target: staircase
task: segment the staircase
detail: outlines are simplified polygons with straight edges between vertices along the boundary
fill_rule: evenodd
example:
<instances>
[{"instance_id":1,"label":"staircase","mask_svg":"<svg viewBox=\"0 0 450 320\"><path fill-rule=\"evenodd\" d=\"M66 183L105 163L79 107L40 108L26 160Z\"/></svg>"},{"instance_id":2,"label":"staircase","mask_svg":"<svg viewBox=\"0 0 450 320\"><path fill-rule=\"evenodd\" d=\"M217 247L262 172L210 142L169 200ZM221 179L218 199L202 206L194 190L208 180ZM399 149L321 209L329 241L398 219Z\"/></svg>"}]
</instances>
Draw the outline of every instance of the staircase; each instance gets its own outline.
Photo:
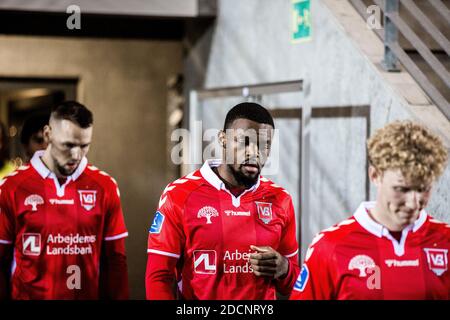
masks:
<instances>
[{"instance_id":1,"label":"staircase","mask_svg":"<svg viewBox=\"0 0 450 320\"><path fill-rule=\"evenodd\" d=\"M450 33L450 0L348 0L365 21L374 17L374 10L380 9L380 27L372 29L380 38L384 42L385 50L383 65L387 71L395 72L403 68L417 81L427 95L446 117L450 121L450 43L449 39Z\"/></svg>"}]
</instances>

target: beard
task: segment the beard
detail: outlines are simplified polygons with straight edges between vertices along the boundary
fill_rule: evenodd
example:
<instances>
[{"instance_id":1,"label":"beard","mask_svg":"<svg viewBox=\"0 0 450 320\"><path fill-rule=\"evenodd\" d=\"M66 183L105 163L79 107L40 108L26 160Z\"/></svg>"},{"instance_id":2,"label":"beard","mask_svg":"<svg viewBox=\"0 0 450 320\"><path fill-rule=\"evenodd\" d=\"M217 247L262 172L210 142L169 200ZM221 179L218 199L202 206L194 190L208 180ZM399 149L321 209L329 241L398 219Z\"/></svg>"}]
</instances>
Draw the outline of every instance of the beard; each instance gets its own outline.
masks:
<instances>
[{"instance_id":1,"label":"beard","mask_svg":"<svg viewBox=\"0 0 450 320\"><path fill-rule=\"evenodd\" d=\"M56 168L60 174L64 176L68 176L72 175L76 168L72 170L64 168L65 167L56 162L55 165Z\"/></svg>"},{"instance_id":2,"label":"beard","mask_svg":"<svg viewBox=\"0 0 450 320\"><path fill-rule=\"evenodd\" d=\"M240 165L238 170L237 170L230 164L228 164L228 167L234 178L239 185L243 186L247 189L251 187L256 184L257 181L261 170L258 166L258 170L256 174L252 175L247 175L242 171L243 165Z\"/></svg>"}]
</instances>

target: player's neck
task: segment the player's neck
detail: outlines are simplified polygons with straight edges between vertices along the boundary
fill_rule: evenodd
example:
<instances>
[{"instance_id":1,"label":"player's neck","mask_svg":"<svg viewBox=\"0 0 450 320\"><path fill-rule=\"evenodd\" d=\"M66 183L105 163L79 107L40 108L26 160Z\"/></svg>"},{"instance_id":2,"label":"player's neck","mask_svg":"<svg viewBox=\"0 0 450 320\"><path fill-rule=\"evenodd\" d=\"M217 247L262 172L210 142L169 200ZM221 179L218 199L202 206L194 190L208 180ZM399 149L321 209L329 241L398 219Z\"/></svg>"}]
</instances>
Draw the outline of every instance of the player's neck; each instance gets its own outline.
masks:
<instances>
[{"instance_id":1,"label":"player's neck","mask_svg":"<svg viewBox=\"0 0 450 320\"><path fill-rule=\"evenodd\" d=\"M389 230L389 231L396 232L402 231L406 226L397 224L389 217L389 213L387 212L377 204L376 205L376 206L368 211L370 218L379 224L380 224Z\"/></svg>"},{"instance_id":2,"label":"player's neck","mask_svg":"<svg viewBox=\"0 0 450 320\"><path fill-rule=\"evenodd\" d=\"M213 168L213 170L216 174L224 183L226 188L236 196L237 196L246 190L245 186L239 185L233 175L230 171L226 164L222 164L217 167Z\"/></svg>"},{"instance_id":3,"label":"player's neck","mask_svg":"<svg viewBox=\"0 0 450 320\"><path fill-rule=\"evenodd\" d=\"M41 158L41 160L46 167L52 172L55 174L58 179L65 179L68 178L60 174L55 165L50 153L50 148L47 148Z\"/></svg>"}]
</instances>

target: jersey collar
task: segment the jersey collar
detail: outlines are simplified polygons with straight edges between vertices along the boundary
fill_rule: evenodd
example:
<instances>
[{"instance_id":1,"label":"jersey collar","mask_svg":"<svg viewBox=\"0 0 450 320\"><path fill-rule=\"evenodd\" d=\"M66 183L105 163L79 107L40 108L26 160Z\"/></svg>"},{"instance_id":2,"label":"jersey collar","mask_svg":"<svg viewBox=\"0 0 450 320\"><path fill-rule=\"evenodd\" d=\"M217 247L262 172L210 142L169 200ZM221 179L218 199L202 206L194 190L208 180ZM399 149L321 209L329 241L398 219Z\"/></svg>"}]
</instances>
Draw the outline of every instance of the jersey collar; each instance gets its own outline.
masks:
<instances>
[{"instance_id":1,"label":"jersey collar","mask_svg":"<svg viewBox=\"0 0 450 320\"><path fill-rule=\"evenodd\" d=\"M206 160L202 167L201 166L200 172L201 174L207 182L213 186L218 190L227 190L225 186L225 184L216 174L212 169L212 168L217 167L222 163L222 159L209 159L211 160ZM259 175L256 184L254 185L250 188L243 192L253 191L252 192L254 191L259 187L260 183L260 177Z\"/></svg>"},{"instance_id":2,"label":"jersey collar","mask_svg":"<svg viewBox=\"0 0 450 320\"><path fill-rule=\"evenodd\" d=\"M44 154L45 150L41 150L35 152L31 160L30 161L31 164L40 175L43 179L45 179L50 176L55 175L53 172L48 169L42 161L41 158ZM67 177L67 181L72 180L74 181L79 178L84 171L87 166L88 162L86 156L85 158L84 156L79 165L72 175Z\"/></svg>"},{"instance_id":3,"label":"jersey collar","mask_svg":"<svg viewBox=\"0 0 450 320\"><path fill-rule=\"evenodd\" d=\"M389 234L389 230L384 226L374 221L369 215L366 211L375 207L375 201L369 202L362 202L354 214L356 221L365 229L369 232L379 237L387 236ZM405 228L405 230L411 230L415 232L425 223L427 216L426 210L422 210L419 215L418 219L413 223Z\"/></svg>"}]
</instances>

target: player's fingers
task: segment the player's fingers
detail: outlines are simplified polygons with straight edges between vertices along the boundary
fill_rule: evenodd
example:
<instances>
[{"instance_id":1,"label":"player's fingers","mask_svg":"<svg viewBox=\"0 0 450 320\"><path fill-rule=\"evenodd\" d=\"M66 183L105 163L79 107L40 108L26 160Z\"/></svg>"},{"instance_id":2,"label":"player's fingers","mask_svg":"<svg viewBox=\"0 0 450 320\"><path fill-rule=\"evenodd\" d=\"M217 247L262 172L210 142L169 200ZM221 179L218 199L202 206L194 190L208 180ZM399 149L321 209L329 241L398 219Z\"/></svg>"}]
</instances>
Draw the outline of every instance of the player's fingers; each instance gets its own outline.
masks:
<instances>
[{"instance_id":1,"label":"player's fingers","mask_svg":"<svg viewBox=\"0 0 450 320\"><path fill-rule=\"evenodd\" d=\"M255 271L252 272L257 276L261 276L273 278L274 276L275 275L271 273L267 273L253 270Z\"/></svg>"},{"instance_id":2,"label":"player's fingers","mask_svg":"<svg viewBox=\"0 0 450 320\"><path fill-rule=\"evenodd\" d=\"M250 259L266 260L275 259L276 259L276 253L274 252L267 252L265 253L254 253L250 254Z\"/></svg>"},{"instance_id":3,"label":"player's fingers","mask_svg":"<svg viewBox=\"0 0 450 320\"><path fill-rule=\"evenodd\" d=\"M250 245L251 250L254 250L260 253L263 253L273 251L273 249L269 246L258 246Z\"/></svg>"},{"instance_id":4,"label":"player's fingers","mask_svg":"<svg viewBox=\"0 0 450 320\"><path fill-rule=\"evenodd\" d=\"M263 260L259 259L249 259L249 261L252 265L269 266L277 266L277 261L274 259Z\"/></svg>"},{"instance_id":5,"label":"player's fingers","mask_svg":"<svg viewBox=\"0 0 450 320\"><path fill-rule=\"evenodd\" d=\"M259 272L266 273L270 274L275 275L277 271L277 267L265 266L252 265L252 269Z\"/></svg>"}]
</instances>

